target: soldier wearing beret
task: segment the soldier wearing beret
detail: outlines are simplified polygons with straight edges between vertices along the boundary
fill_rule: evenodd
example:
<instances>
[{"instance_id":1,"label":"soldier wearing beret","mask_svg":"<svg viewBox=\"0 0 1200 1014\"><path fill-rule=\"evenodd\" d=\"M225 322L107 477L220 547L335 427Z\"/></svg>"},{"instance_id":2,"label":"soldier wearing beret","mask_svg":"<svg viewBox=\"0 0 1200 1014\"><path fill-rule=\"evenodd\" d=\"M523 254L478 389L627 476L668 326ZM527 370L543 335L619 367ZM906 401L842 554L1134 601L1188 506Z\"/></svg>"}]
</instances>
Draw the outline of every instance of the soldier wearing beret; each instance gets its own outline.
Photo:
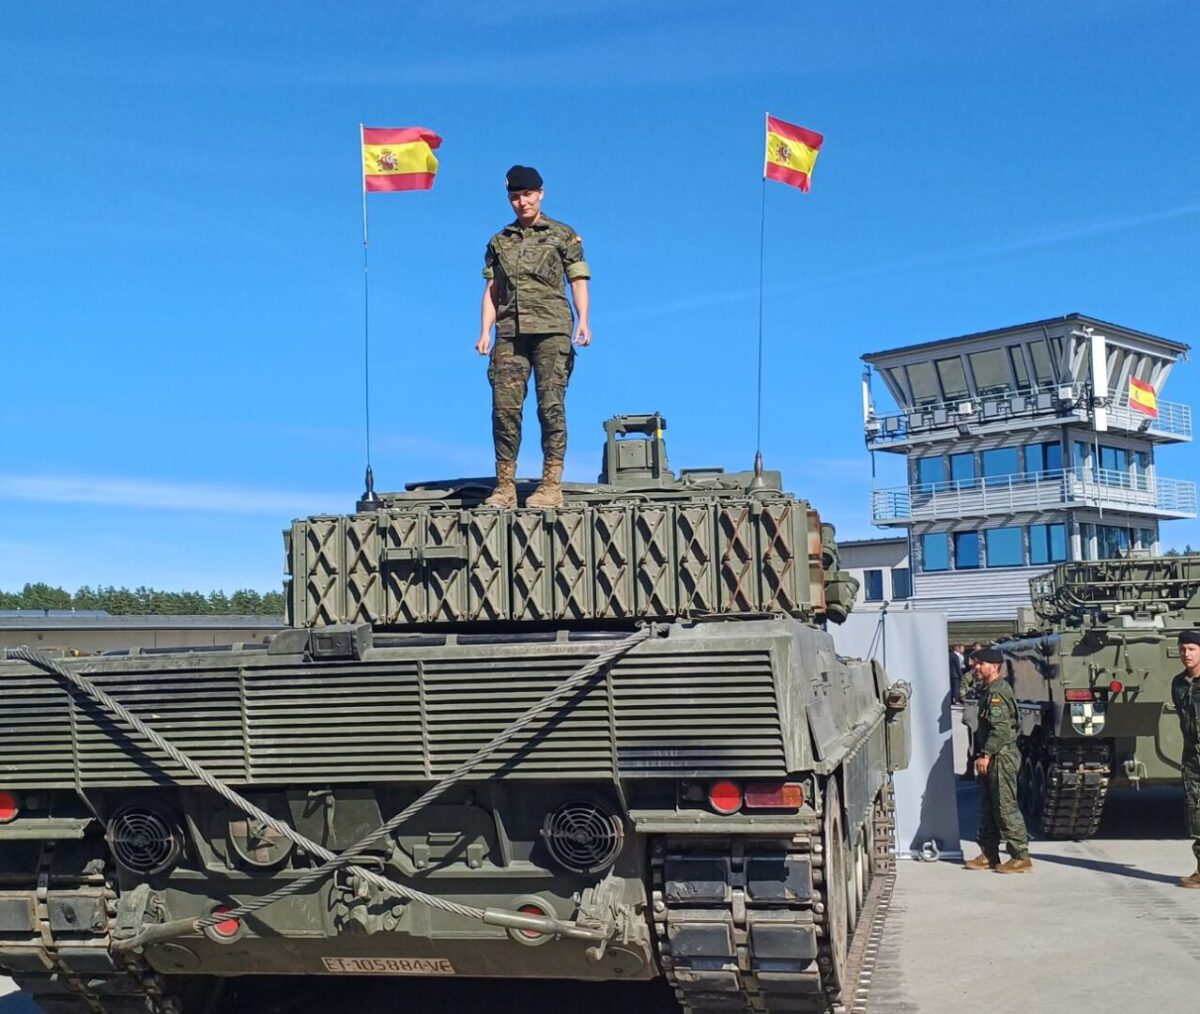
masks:
<instances>
[{"instance_id":1,"label":"soldier wearing beret","mask_svg":"<svg viewBox=\"0 0 1200 1014\"><path fill-rule=\"evenodd\" d=\"M979 713L975 745L976 758L975 771L979 785L980 813L977 839L982 854L963 864L970 870L992 870L998 873L1024 873L1032 870L1026 828L1017 801L1017 779L1021 761L1017 741L1019 727L1017 705L1012 687L1002 678L1003 654L998 648L988 647L974 651L972 657L981 687L979 691ZM1007 842L1010 859L1001 864L999 852L1001 838Z\"/></svg>"},{"instance_id":2,"label":"soldier wearing beret","mask_svg":"<svg viewBox=\"0 0 1200 1014\"><path fill-rule=\"evenodd\" d=\"M521 437L522 414L530 373L534 375L544 459L542 481L526 503L530 508L562 505L562 474L566 445L565 393L574 363L574 347L590 345L588 266L584 257L581 237L571 227L542 214L543 179L535 168L515 165L506 173L507 196L517 218L489 240L485 253L480 335L475 346L480 355L491 355L488 374L493 394L493 430L497 480L494 492L484 503L503 508L517 507L516 463ZM570 287L576 318L565 294L564 277Z\"/></svg>"},{"instance_id":3,"label":"soldier wearing beret","mask_svg":"<svg viewBox=\"0 0 1200 1014\"><path fill-rule=\"evenodd\" d=\"M1186 888L1200 889L1200 630L1184 630L1178 637L1179 653L1185 669L1172 680L1171 695L1181 726L1183 745L1181 772L1185 796L1185 820L1188 833L1193 839L1193 850L1197 865L1196 871L1180 879L1180 885Z\"/></svg>"}]
</instances>

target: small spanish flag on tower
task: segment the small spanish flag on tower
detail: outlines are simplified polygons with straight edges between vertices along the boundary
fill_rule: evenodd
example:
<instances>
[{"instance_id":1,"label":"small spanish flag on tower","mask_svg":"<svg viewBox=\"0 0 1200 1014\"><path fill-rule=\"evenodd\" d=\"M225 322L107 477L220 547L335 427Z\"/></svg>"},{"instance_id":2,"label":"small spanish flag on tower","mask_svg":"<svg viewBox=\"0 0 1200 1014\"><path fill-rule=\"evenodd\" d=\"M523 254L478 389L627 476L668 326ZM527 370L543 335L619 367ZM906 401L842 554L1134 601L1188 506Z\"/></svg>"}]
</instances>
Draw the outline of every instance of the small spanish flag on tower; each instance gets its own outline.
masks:
<instances>
[{"instance_id":1,"label":"small spanish flag on tower","mask_svg":"<svg viewBox=\"0 0 1200 1014\"><path fill-rule=\"evenodd\" d=\"M766 146L764 170L764 177L796 187L805 192L809 191L811 174L823 142L823 135L772 117L768 114L766 124Z\"/></svg>"},{"instance_id":2,"label":"small spanish flag on tower","mask_svg":"<svg viewBox=\"0 0 1200 1014\"><path fill-rule=\"evenodd\" d=\"M361 127L364 191L388 191L427 190L432 188L438 167L438 160L432 152L441 145L442 139L432 131L422 127L400 128L373 128Z\"/></svg>"},{"instance_id":3,"label":"small spanish flag on tower","mask_svg":"<svg viewBox=\"0 0 1200 1014\"><path fill-rule=\"evenodd\" d=\"M1131 409L1138 411L1152 418L1158 418L1157 398L1155 388L1150 384L1131 377L1129 384L1129 405Z\"/></svg>"}]
</instances>

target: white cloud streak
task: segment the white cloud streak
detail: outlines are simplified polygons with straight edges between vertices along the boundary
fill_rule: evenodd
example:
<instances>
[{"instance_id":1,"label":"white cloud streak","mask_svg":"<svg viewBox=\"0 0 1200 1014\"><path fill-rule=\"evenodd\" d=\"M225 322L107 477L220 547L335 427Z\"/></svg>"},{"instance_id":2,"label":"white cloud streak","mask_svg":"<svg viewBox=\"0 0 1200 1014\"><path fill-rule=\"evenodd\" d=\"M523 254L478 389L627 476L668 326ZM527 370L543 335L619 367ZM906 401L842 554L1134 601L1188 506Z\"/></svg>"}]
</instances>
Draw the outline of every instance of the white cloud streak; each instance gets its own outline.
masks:
<instances>
[{"instance_id":1,"label":"white cloud streak","mask_svg":"<svg viewBox=\"0 0 1200 1014\"><path fill-rule=\"evenodd\" d=\"M346 494L231 487L112 476L52 476L0 474L0 500L34 503L83 504L108 507L134 508L242 515L295 515L346 506Z\"/></svg>"}]
</instances>

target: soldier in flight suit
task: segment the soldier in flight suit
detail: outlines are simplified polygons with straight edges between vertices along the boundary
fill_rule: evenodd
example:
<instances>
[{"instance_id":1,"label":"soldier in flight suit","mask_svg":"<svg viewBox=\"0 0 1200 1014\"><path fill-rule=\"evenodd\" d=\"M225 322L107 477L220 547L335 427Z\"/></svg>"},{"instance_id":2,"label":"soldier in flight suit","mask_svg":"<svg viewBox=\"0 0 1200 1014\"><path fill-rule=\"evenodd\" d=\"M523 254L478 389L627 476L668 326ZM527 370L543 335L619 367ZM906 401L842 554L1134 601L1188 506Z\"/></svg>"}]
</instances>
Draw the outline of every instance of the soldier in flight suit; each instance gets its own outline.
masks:
<instances>
[{"instance_id":1,"label":"soldier in flight suit","mask_svg":"<svg viewBox=\"0 0 1200 1014\"><path fill-rule=\"evenodd\" d=\"M1018 720L1016 700L1012 687L1001 677L1003 654L997 648L984 648L971 653L981 685L979 693L979 714L976 735L976 771L980 797L980 813L977 840L981 849L981 855L963 864L970 870L993 870L998 873L1024 873L1033 869L1029 856L1027 831L1017 803L1017 781L1021 760L1017 744ZM1010 859L1001 865L998 847L1002 838L1007 842Z\"/></svg>"},{"instance_id":2,"label":"soldier in flight suit","mask_svg":"<svg viewBox=\"0 0 1200 1014\"><path fill-rule=\"evenodd\" d=\"M542 214L543 180L535 168L516 165L506 175L507 193L517 219L490 239L485 252L480 335L475 347L481 356L491 354L488 374L493 393L493 428L497 483L486 504L504 508L517 507L515 479L523 409L530 372L534 373L544 461L542 481L525 506L549 507L562 505L561 481L566 445L565 391L572 371L575 353L572 345L587 346L591 341L588 280L591 272L584 258L581 238L571 227ZM564 277L569 283L578 321L574 320L564 290ZM496 337L494 349L491 334L494 324Z\"/></svg>"},{"instance_id":3,"label":"soldier in flight suit","mask_svg":"<svg viewBox=\"0 0 1200 1014\"><path fill-rule=\"evenodd\" d=\"M1185 630L1179 634L1179 653L1185 669L1172 680L1171 697L1180 722L1183 742L1181 773L1185 796L1185 816L1187 832L1194 838L1192 847L1197 863L1196 871L1180 879L1180 886L1200 890L1200 630Z\"/></svg>"}]
</instances>

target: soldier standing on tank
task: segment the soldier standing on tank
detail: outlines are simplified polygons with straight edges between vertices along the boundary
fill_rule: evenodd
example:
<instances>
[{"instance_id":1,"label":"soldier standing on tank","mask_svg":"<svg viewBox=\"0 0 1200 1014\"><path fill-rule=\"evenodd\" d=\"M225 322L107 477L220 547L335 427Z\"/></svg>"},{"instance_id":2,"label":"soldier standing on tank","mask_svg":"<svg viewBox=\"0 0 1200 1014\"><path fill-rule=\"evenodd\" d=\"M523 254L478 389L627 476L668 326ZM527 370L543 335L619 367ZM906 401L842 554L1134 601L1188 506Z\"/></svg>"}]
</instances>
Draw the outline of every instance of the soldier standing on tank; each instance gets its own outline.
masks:
<instances>
[{"instance_id":1,"label":"soldier standing on tank","mask_svg":"<svg viewBox=\"0 0 1200 1014\"><path fill-rule=\"evenodd\" d=\"M1181 772L1185 796L1185 816L1187 832L1193 839L1192 849L1197 863L1197 871L1179 879L1180 886L1200 890L1200 630L1184 630L1178 637L1179 653L1185 669L1172 680L1171 695L1181 726L1183 745Z\"/></svg>"},{"instance_id":2,"label":"soldier standing on tank","mask_svg":"<svg viewBox=\"0 0 1200 1014\"><path fill-rule=\"evenodd\" d=\"M480 355L491 355L488 374L493 394L493 429L497 483L486 504L504 508L517 507L516 463L521 437L522 412L530 373L534 375L544 459L542 481L526 503L527 507L551 507L562 505L562 475L567 436L565 394L574 363L574 346L590 345L588 269L580 236L569 226L542 214L543 179L535 168L515 165L506 174L507 195L517 218L489 240L485 253L480 335L475 347ZM569 284L577 320L573 316L564 289L564 277ZM492 326L497 340L492 348Z\"/></svg>"},{"instance_id":3,"label":"soldier standing on tank","mask_svg":"<svg viewBox=\"0 0 1200 1014\"><path fill-rule=\"evenodd\" d=\"M1011 686L1001 677L1003 655L999 649L990 646L971 653L980 682L975 771L979 785L980 813L977 839L982 854L963 864L970 870L993 870L998 873L1023 873L1032 870L1026 827L1017 802L1017 781L1021 760L1017 744L1018 716L1015 695ZM1010 859L1001 865L999 851L1001 838L1007 842Z\"/></svg>"}]
</instances>

